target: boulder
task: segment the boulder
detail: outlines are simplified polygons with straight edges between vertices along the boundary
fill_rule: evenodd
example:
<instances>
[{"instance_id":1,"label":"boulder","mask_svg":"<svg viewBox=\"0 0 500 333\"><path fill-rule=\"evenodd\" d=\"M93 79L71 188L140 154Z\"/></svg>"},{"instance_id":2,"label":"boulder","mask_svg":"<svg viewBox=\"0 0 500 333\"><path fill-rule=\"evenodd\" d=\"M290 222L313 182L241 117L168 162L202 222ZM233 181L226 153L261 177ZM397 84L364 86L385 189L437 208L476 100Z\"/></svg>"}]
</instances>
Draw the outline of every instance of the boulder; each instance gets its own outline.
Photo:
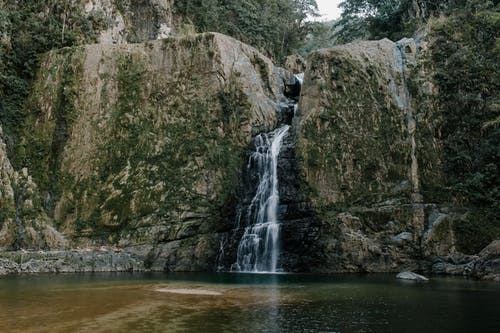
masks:
<instances>
[{"instance_id":1,"label":"boulder","mask_svg":"<svg viewBox=\"0 0 500 333\"><path fill-rule=\"evenodd\" d=\"M406 271L398 274L397 274L396 278L399 279L407 280L420 281L428 281L429 279L423 276L412 272Z\"/></svg>"}]
</instances>

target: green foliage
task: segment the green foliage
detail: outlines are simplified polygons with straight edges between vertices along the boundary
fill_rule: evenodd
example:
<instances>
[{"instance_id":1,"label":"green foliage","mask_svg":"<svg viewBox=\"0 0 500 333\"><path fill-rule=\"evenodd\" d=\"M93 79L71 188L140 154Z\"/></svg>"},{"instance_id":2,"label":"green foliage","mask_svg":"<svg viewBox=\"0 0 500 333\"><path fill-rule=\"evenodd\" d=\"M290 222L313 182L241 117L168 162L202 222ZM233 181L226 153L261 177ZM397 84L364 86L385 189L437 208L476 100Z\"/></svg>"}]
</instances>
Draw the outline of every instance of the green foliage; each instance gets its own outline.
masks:
<instances>
[{"instance_id":1,"label":"green foliage","mask_svg":"<svg viewBox=\"0 0 500 333\"><path fill-rule=\"evenodd\" d=\"M302 55L305 56L312 51L318 49L331 47L337 44L335 32L335 21L328 22L311 22L309 26L309 32L303 44L298 52Z\"/></svg>"},{"instance_id":2,"label":"green foliage","mask_svg":"<svg viewBox=\"0 0 500 333\"><path fill-rule=\"evenodd\" d=\"M500 153L498 146L500 139L500 130L497 126L482 131L483 124L499 116L499 111L497 107L500 87L500 53L496 46L500 24L500 13L490 12L466 13L450 18L434 28L435 42L433 46L433 61L437 70L435 77L440 87L439 101L445 121L442 131L442 139L445 143L446 165L445 171L449 176L449 182L456 198L463 197L477 205L500 209L500 182L498 169Z\"/></svg>"},{"instance_id":3,"label":"green foliage","mask_svg":"<svg viewBox=\"0 0 500 333\"><path fill-rule=\"evenodd\" d=\"M492 8L498 6L499 0L488 1L486 0L445 0L441 1L429 0L345 0L339 5L343 10L342 17L336 24L337 29L334 35L339 44L349 42L358 39L377 39L388 38L392 40L398 40L404 37L413 36L416 31L430 16L450 15L462 12L475 12Z\"/></svg>"},{"instance_id":4,"label":"green foliage","mask_svg":"<svg viewBox=\"0 0 500 333\"><path fill-rule=\"evenodd\" d=\"M485 246L490 240L500 237L500 221L497 214L500 209L500 128L493 123L500 115L499 105L500 77L500 50L498 46L498 31L500 31L500 13L493 11L466 11L443 21L434 27L433 33L435 40L432 49L433 62L437 71L435 78L439 86L439 103L443 119L441 133L445 156L445 173L448 177L449 194L458 203L475 207L479 212L457 229L466 235L463 247L471 253L480 246ZM484 124L493 124L485 129Z\"/></svg>"},{"instance_id":5,"label":"green foliage","mask_svg":"<svg viewBox=\"0 0 500 333\"><path fill-rule=\"evenodd\" d=\"M492 241L496 239L500 236L500 227L497 215L498 211L494 211L487 209L480 209L467 216L465 220L459 221L453 224L454 230L457 240L457 250L467 254L477 254Z\"/></svg>"},{"instance_id":6,"label":"green foliage","mask_svg":"<svg viewBox=\"0 0 500 333\"><path fill-rule=\"evenodd\" d=\"M230 35L258 48L280 61L287 55L292 53L299 48L305 38L309 28L306 18L311 15L315 15L317 9L316 0L243 0L231 0L227 1L217 0L193 0L191 1L178 1L174 3L176 13L185 19L191 21L200 32L215 31Z\"/></svg>"},{"instance_id":7,"label":"green foliage","mask_svg":"<svg viewBox=\"0 0 500 333\"><path fill-rule=\"evenodd\" d=\"M50 0L46 1L26 0L21 2L13 0L5 0L0 5L0 30L2 34L0 44L0 121L11 142L16 140L23 126L25 115L22 111L26 99L28 95L32 80L38 68L40 54L50 50L95 41L98 31L109 24L97 11L85 16L82 2L69 0ZM14 145L9 145L11 151Z\"/></svg>"}]
</instances>

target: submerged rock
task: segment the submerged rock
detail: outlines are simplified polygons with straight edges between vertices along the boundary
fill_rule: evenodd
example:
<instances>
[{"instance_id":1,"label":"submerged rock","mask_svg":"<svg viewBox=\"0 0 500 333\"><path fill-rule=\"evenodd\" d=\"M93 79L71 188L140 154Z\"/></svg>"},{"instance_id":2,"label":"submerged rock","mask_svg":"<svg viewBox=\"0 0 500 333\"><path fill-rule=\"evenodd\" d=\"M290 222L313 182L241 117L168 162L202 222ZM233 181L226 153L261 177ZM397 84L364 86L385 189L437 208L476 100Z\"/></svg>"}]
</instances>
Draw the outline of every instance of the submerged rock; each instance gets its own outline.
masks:
<instances>
[{"instance_id":1,"label":"submerged rock","mask_svg":"<svg viewBox=\"0 0 500 333\"><path fill-rule=\"evenodd\" d=\"M407 280L422 281L428 281L429 279L421 275L412 272L408 272L408 271L406 272L402 272L398 274L397 274L396 278L399 279Z\"/></svg>"}]
</instances>

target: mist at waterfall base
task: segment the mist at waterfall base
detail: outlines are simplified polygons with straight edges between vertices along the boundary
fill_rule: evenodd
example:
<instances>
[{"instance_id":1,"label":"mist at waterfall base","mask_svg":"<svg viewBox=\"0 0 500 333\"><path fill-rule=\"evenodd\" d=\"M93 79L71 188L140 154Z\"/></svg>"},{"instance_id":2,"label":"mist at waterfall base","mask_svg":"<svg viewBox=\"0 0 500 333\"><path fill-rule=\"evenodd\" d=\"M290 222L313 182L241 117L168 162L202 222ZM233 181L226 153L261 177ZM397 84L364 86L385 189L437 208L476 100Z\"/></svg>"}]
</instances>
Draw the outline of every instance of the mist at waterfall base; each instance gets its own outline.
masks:
<instances>
[{"instance_id":1,"label":"mist at waterfall base","mask_svg":"<svg viewBox=\"0 0 500 333\"><path fill-rule=\"evenodd\" d=\"M393 274L356 275L352 274L326 275L198 273L96 273L92 274L23 275L7 276L0 279L0 332L93 332L293 332L407 332L411 333L454 332L499 332L500 287L498 283L451 278L434 278L427 283L397 280ZM177 294L159 291L173 288L195 291L191 294ZM195 294L199 289L217 292L211 295Z\"/></svg>"}]
</instances>

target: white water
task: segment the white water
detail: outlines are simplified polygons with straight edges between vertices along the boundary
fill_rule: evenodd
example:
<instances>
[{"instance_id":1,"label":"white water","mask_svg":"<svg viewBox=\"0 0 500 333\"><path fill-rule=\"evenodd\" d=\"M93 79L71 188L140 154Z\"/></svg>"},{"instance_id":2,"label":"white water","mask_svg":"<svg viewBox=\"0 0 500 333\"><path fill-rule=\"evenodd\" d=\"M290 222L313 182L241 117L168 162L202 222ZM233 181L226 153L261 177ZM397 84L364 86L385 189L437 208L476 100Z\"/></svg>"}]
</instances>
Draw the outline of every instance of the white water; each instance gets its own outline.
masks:
<instances>
[{"instance_id":1,"label":"white water","mask_svg":"<svg viewBox=\"0 0 500 333\"><path fill-rule=\"evenodd\" d=\"M257 136L255 140L255 150L249 158L247 169L254 167L258 173L259 184L255 195L247 211L247 222L244 233L238 247L237 256L237 262L233 264L231 270L241 272L276 272L279 255L279 237L280 227L277 213L279 201L278 176L278 158L281 148L283 139L288 132L290 126L286 125L270 133Z\"/></svg>"},{"instance_id":2,"label":"white water","mask_svg":"<svg viewBox=\"0 0 500 333\"><path fill-rule=\"evenodd\" d=\"M299 81L300 86L304 85L303 84L304 77L304 73L297 73L299 74L294 74L295 78Z\"/></svg>"}]
</instances>

